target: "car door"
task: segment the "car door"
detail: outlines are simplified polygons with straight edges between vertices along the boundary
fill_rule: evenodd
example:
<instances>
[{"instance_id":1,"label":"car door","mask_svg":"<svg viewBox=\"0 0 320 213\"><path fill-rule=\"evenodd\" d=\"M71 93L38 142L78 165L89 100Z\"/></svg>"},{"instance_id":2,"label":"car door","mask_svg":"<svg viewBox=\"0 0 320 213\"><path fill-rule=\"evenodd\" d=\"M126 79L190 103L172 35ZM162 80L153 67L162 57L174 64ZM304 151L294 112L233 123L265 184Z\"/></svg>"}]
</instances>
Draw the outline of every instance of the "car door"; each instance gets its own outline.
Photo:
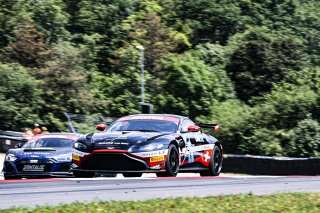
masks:
<instances>
[{"instance_id":1,"label":"car door","mask_svg":"<svg viewBox=\"0 0 320 213\"><path fill-rule=\"evenodd\" d=\"M204 138L202 133L201 130L195 131L190 131L189 132L188 127L192 126L196 126L194 122L187 118L182 121L181 126L181 135L183 138L185 142L185 148L183 153L182 154L182 160L183 164L189 163L193 163L195 158L200 157L201 157L202 153L198 150L197 146L201 146L204 142Z\"/></svg>"}]
</instances>

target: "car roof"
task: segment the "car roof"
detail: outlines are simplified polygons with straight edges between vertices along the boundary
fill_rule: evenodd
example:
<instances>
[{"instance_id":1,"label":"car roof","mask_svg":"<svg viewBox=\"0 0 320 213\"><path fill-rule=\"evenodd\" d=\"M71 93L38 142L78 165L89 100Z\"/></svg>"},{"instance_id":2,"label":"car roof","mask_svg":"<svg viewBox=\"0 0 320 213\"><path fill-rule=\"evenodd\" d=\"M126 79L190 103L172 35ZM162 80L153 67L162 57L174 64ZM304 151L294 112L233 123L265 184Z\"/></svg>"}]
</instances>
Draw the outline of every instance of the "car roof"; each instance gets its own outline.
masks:
<instances>
[{"instance_id":1,"label":"car roof","mask_svg":"<svg viewBox=\"0 0 320 213\"><path fill-rule=\"evenodd\" d=\"M148 117L152 117L152 119L155 119L155 117L169 118L176 119L180 121L185 118L186 118L186 117L178 115L172 114L134 114L130 115L124 116L118 119L119 120L124 120L132 118L134 119L132 120L136 119L140 119L137 117L142 117L146 118ZM167 120L165 119L164 119L162 120Z\"/></svg>"},{"instance_id":2,"label":"car roof","mask_svg":"<svg viewBox=\"0 0 320 213\"><path fill-rule=\"evenodd\" d=\"M57 133L53 133L39 134L35 135L30 139L34 139L32 140L39 138L49 138L60 137L64 138L64 137L66 138L71 137L75 138L73 137L79 137L84 136L78 133L63 133L59 132Z\"/></svg>"},{"instance_id":3,"label":"car roof","mask_svg":"<svg viewBox=\"0 0 320 213\"><path fill-rule=\"evenodd\" d=\"M81 136L81 134L77 133L62 132L51 132L53 133L39 134L37 135L39 136L54 135L70 136Z\"/></svg>"},{"instance_id":4,"label":"car roof","mask_svg":"<svg viewBox=\"0 0 320 213\"><path fill-rule=\"evenodd\" d=\"M122 117L137 116L159 116L163 117L161 116L166 116L173 117L181 119L186 118L186 117L178 115L172 114L134 114L125 116Z\"/></svg>"}]
</instances>

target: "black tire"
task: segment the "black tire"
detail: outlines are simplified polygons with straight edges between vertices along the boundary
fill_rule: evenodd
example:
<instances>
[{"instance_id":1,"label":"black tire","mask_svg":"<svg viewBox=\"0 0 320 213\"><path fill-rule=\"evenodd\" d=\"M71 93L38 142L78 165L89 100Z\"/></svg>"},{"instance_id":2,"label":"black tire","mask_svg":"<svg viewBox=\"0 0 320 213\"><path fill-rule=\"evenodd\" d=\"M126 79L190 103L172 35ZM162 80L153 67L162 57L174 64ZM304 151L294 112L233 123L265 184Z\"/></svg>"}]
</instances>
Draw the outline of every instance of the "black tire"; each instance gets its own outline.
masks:
<instances>
[{"instance_id":1,"label":"black tire","mask_svg":"<svg viewBox=\"0 0 320 213\"><path fill-rule=\"evenodd\" d=\"M178 174L179 168L179 154L178 150L175 145L171 144L170 146L169 144L168 152L165 163L165 170L167 171L160 173L156 173L157 177L174 177Z\"/></svg>"},{"instance_id":2,"label":"black tire","mask_svg":"<svg viewBox=\"0 0 320 213\"><path fill-rule=\"evenodd\" d=\"M142 173L140 172L134 172L132 173L122 173L124 177L141 177L142 175Z\"/></svg>"},{"instance_id":3,"label":"black tire","mask_svg":"<svg viewBox=\"0 0 320 213\"><path fill-rule=\"evenodd\" d=\"M20 176L8 176L4 175L4 179L7 180L18 180L23 178Z\"/></svg>"},{"instance_id":4,"label":"black tire","mask_svg":"<svg viewBox=\"0 0 320 213\"><path fill-rule=\"evenodd\" d=\"M95 176L95 172L87 172L77 171L73 171L73 173L74 177L83 178L90 178Z\"/></svg>"},{"instance_id":5,"label":"black tire","mask_svg":"<svg viewBox=\"0 0 320 213\"><path fill-rule=\"evenodd\" d=\"M220 173L222 168L222 159L223 161L222 151L219 147L215 145L213 149L212 155L210 159L209 168L209 170L204 172L200 172L200 175L203 176L219 176Z\"/></svg>"}]
</instances>

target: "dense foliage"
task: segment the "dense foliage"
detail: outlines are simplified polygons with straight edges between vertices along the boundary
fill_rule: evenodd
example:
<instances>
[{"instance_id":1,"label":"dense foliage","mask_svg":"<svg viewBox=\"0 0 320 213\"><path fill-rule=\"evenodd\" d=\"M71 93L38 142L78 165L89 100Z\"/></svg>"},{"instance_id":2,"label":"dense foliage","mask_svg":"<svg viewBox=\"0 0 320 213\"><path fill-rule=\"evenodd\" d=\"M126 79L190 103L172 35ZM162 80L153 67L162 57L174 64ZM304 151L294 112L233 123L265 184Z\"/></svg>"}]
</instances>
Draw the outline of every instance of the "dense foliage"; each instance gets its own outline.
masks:
<instances>
[{"instance_id":1,"label":"dense foliage","mask_svg":"<svg viewBox=\"0 0 320 213\"><path fill-rule=\"evenodd\" d=\"M217 136L222 140L227 153L306 157L313 156L320 156L320 115L319 111L320 97L320 2L316 0L241 0L237 1L219 0L49 0L18 1L9 0L0 0L0 129L20 131L36 122L46 123L52 131L66 131L64 112L87 114L102 114L106 116L115 117L139 112L140 92L140 59L142 52L136 46L143 46L145 75L146 102L153 104L153 112L158 113L172 113L181 114L203 122L219 122L222 127Z\"/></svg>"}]
</instances>

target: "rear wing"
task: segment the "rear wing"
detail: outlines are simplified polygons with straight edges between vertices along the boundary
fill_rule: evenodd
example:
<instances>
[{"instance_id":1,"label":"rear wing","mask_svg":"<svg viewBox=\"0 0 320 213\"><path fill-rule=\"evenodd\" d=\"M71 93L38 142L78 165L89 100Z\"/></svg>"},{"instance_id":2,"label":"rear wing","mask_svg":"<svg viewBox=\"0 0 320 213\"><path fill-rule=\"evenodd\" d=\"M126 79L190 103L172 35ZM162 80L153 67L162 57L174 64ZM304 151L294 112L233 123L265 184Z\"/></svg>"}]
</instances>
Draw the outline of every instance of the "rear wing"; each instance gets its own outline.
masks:
<instances>
[{"instance_id":1,"label":"rear wing","mask_svg":"<svg viewBox=\"0 0 320 213\"><path fill-rule=\"evenodd\" d=\"M201 123L197 123L197 127L198 126L202 128L207 128L215 130L213 131L218 131L220 127L220 124L209 124Z\"/></svg>"}]
</instances>

